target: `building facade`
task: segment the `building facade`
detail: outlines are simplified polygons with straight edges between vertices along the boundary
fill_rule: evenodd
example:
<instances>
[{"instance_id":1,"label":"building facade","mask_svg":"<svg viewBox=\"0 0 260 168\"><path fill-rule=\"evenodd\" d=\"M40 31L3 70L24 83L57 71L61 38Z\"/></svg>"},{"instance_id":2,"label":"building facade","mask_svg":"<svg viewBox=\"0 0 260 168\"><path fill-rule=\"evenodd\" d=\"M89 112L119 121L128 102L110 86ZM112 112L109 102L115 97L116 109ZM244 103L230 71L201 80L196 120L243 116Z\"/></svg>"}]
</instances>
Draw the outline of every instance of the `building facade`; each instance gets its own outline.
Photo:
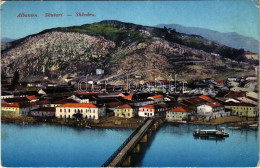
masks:
<instances>
[{"instance_id":1,"label":"building facade","mask_svg":"<svg viewBox=\"0 0 260 168\"><path fill-rule=\"evenodd\" d=\"M114 113L116 117L131 118L136 116L138 111L138 108L131 106L127 104L120 106L115 109L114 112Z\"/></svg>"},{"instance_id":2,"label":"building facade","mask_svg":"<svg viewBox=\"0 0 260 168\"><path fill-rule=\"evenodd\" d=\"M58 118L74 118L74 116L73 115L78 113L81 114L82 114L82 118L87 119L99 119L105 116L105 107L97 107L96 105L88 103L68 103L61 105L57 107L56 108L55 116Z\"/></svg>"}]
</instances>

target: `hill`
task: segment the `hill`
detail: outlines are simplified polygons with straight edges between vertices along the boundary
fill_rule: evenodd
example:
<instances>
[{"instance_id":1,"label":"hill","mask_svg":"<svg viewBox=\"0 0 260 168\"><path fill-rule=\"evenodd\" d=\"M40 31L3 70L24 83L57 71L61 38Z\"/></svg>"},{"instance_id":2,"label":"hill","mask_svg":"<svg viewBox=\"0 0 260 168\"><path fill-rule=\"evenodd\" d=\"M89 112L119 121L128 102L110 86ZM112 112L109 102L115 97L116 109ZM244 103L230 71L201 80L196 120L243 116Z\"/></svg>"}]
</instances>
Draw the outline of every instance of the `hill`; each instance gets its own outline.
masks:
<instances>
[{"instance_id":1,"label":"hill","mask_svg":"<svg viewBox=\"0 0 260 168\"><path fill-rule=\"evenodd\" d=\"M39 33L11 42L12 46L2 51L2 72L11 75L17 70L20 72L21 79L27 81L36 78L41 78L44 69L46 74L51 78L61 80L65 75L72 74L79 76L94 73L96 68L101 68L105 70L105 75L112 75L137 71L142 77L142 79L149 80L156 78L161 79L167 79L174 73L178 73L180 78L186 79L212 77L222 78L226 75L236 75L246 73L252 70L252 65L240 61L247 61L244 55L244 51L228 47L195 35L189 35L170 29L144 26L110 20L97 23L61 28L56 28L45 30Z\"/></svg>"}]
</instances>

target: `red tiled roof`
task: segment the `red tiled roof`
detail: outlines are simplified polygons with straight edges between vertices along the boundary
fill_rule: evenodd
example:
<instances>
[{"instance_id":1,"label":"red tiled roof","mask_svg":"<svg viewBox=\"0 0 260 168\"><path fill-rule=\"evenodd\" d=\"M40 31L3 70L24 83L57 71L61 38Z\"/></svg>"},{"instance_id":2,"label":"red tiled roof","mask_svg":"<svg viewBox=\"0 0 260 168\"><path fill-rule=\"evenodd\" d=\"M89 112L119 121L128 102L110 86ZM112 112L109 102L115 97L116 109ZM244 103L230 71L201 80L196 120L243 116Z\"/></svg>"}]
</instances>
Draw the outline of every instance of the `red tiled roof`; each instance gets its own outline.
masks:
<instances>
[{"instance_id":1,"label":"red tiled roof","mask_svg":"<svg viewBox=\"0 0 260 168\"><path fill-rule=\"evenodd\" d=\"M89 103L68 103L64 104L57 107L76 107L91 108L95 108L97 107L93 104Z\"/></svg>"},{"instance_id":2,"label":"red tiled roof","mask_svg":"<svg viewBox=\"0 0 260 168\"><path fill-rule=\"evenodd\" d=\"M171 109L168 111L177 112L188 112L182 107L179 107Z\"/></svg>"},{"instance_id":3,"label":"red tiled roof","mask_svg":"<svg viewBox=\"0 0 260 168\"><path fill-rule=\"evenodd\" d=\"M210 102L211 101L212 101L214 100L209 97L205 95L202 95L199 97Z\"/></svg>"},{"instance_id":4,"label":"red tiled roof","mask_svg":"<svg viewBox=\"0 0 260 168\"><path fill-rule=\"evenodd\" d=\"M119 109L123 109L127 108L130 109L128 108L132 109L132 107L130 105L126 104L123 105L116 108Z\"/></svg>"},{"instance_id":5,"label":"red tiled roof","mask_svg":"<svg viewBox=\"0 0 260 168\"><path fill-rule=\"evenodd\" d=\"M218 107L223 105L217 102L210 102L212 103L208 103L206 104L212 107Z\"/></svg>"},{"instance_id":6,"label":"red tiled roof","mask_svg":"<svg viewBox=\"0 0 260 168\"><path fill-rule=\"evenodd\" d=\"M256 75L254 74L251 74L247 75L247 77L256 77Z\"/></svg>"},{"instance_id":7,"label":"red tiled roof","mask_svg":"<svg viewBox=\"0 0 260 168\"><path fill-rule=\"evenodd\" d=\"M217 83L220 83L222 84L226 81L222 80L216 80Z\"/></svg>"},{"instance_id":8,"label":"red tiled roof","mask_svg":"<svg viewBox=\"0 0 260 168\"><path fill-rule=\"evenodd\" d=\"M18 108L19 107L19 103L14 103L10 104L2 103L1 106L4 107L17 107Z\"/></svg>"},{"instance_id":9,"label":"red tiled roof","mask_svg":"<svg viewBox=\"0 0 260 168\"><path fill-rule=\"evenodd\" d=\"M132 100L132 98L134 94L130 94L126 96L124 96L124 99Z\"/></svg>"},{"instance_id":10,"label":"red tiled roof","mask_svg":"<svg viewBox=\"0 0 260 168\"><path fill-rule=\"evenodd\" d=\"M151 104L147 105L145 105L140 108L146 108L155 109L155 106Z\"/></svg>"},{"instance_id":11,"label":"red tiled roof","mask_svg":"<svg viewBox=\"0 0 260 168\"><path fill-rule=\"evenodd\" d=\"M26 96L28 99L33 100L37 100L38 98L36 96L32 95L33 96Z\"/></svg>"},{"instance_id":12,"label":"red tiled roof","mask_svg":"<svg viewBox=\"0 0 260 168\"><path fill-rule=\"evenodd\" d=\"M199 97L194 97L190 98L183 101L187 101L194 105L203 104L201 103L206 103L207 101Z\"/></svg>"},{"instance_id":13,"label":"red tiled roof","mask_svg":"<svg viewBox=\"0 0 260 168\"><path fill-rule=\"evenodd\" d=\"M245 55L258 55L256 53L246 52Z\"/></svg>"},{"instance_id":14,"label":"red tiled roof","mask_svg":"<svg viewBox=\"0 0 260 168\"><path fill-rule=\"evenodd\" d=\"M243 97L247 94L246 93L241 91L239 92L234 92L232 91L230 92L223 97L228 98L232 98L239 97Z\"/></svg>"}]
</instances>

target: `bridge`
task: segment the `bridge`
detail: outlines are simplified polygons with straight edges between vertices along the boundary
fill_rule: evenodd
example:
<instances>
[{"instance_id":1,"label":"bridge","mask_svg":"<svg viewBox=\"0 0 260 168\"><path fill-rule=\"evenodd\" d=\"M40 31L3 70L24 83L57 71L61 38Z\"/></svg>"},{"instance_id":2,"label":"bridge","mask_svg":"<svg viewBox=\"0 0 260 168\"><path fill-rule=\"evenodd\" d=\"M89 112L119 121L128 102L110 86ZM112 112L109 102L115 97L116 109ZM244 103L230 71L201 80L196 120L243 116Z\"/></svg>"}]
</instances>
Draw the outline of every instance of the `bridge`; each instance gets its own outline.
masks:
<instances>
[{"instance_id":1,"label":"bridge","mask_svg":"<svg viewBox=\"0 0 260 168\"><path fill-rule=\"evenodd\" d=\"M130 166L131 161L131 157L129 156L131 152L135 153L140 151L140 145L137 143L143 142L147 142L147 137L152 135L151 134L152 130L156 130L159 124L159 122L158 121L154 122L154 119L150 118L148 118L128 137L125 141L107 160L101 167L111 167L126 166Z\"/></svg>"}]
</instances>

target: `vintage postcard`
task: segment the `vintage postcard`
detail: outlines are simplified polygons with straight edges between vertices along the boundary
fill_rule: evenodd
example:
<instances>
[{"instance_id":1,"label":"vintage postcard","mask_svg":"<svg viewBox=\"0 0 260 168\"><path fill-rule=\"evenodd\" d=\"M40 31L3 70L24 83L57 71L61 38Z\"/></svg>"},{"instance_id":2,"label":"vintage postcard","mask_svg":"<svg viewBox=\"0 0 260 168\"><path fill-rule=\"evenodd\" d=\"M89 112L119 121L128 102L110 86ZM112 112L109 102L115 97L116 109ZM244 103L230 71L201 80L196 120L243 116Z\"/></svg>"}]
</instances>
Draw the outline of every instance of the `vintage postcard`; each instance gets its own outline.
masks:
<instances>
[{"instance_id":1,"label":"vintage postcard","mask_svg":"<svg viewBox=\"0 0 260 168\"><path fill-rule=\"evenodd\" d=\"M257 167L259 159L259 7L259 2L255 0L198 0L171 1L1 1L1 166L6 167Z\"/></svg>"}]
</instances>

